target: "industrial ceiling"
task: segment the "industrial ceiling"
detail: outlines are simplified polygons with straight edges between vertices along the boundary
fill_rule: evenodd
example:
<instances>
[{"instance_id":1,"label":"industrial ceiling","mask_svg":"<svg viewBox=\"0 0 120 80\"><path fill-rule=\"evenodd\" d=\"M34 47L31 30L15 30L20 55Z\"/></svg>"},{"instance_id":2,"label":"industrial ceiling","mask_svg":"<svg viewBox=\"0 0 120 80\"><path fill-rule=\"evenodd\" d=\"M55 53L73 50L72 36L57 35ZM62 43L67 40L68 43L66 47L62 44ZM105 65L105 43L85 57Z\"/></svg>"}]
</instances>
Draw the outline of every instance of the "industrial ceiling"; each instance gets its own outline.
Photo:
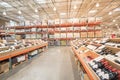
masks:
<instances>
[{"instance_id":1,"label":"industrial ceiling","mask_svg":"<svg viewBox=\"0 0 120 80\"><path fill-rule=\"evenodd\" d=\"M46 20L63 19L79 18L84 17L101 17L102 19L103 25L112 26L116 26L120 25L120 0L0 0L0 18L3 19L7 19L7 20L11 19L17 21L24 20L28 20L32 21L37 20Z\"/></svg>"}]
</instances>

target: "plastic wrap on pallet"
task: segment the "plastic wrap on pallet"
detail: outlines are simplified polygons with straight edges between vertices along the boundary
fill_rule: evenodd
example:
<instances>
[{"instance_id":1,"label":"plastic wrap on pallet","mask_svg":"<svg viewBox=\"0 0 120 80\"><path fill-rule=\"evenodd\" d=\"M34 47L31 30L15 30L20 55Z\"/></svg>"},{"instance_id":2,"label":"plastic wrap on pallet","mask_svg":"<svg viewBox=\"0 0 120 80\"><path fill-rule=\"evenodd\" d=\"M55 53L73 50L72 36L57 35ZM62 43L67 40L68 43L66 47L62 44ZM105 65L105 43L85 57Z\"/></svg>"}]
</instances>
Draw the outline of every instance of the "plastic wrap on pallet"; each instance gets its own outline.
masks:
<instances>
[{"instance_id":1,"label":"plastic wrap on pallet","mask_svg":"<svg viewBox=\"0 0 120 80\"><path fill-rule=\"evenodd\" d=\"M61 31L66 31L66 28L61 28Z\"/></svg>"},{"instance_id":2,"label":"plastic wrap on pallet","mask_svg":"<svg viewBox=\"0 0 120 80\"><path fill-rule=\"evenodd\" d=\"M39 37L40 39L42 35L41 34L37 34L37 40Z\"/></svg>"},{"instance_id":3,"label":"plastic wrap on pallet","mask_svg":"<svg viewBox=\"0 0 120 80\"><path fill-rule=\"evenodd\" d=\"M67 33L67 38L73 38L73 33Z\"/></svg>"},{"instance_id":4,"label":"plastic wrap on pallet","mask_svg":"<svg viewBox=\"0 0 120 80\"><path fill-rule=\"evenodd\" d=\"M66 38L66 33L61 33L61 38Z\"/></svg>"},{"instance_id":5,"label":"plastic wrap on pallet","mask_svg":"<svg viewBox=\"0 0 120 80\"><path fill-rule=\"evenodd\" d=\"M55 33L54 36L56 38L60 38L60 33Z\"/></svg>"},{"instance_id":6,"label":"plastic wrap on pallet","mask_svg":"<svg viewBox=\"0 0 120 80\"><path fill-rule=\"evenodd\" d=\"M36 34L31 34L31 38L36 38Z\"/></svg>"},{"instance_id":7,"label":"plastic wrap on pallet","mask_svg":"<svg viewBox=\"0 0 120 80\"><path fill-rule=\"evenodd\" d=\"M26 38L29 38L27 39L31 38L31 35L30 34L26 34Z\"/></svg>"},{"instance_id":8,"label":"plastic wrap on pallet","mask_svg":"<svg viewBox=\"0 0 120 80\"><path fill-rule=\"evenodd\" d=\"M55 24L59 24L60 22L60 20L59 19L55 19Z\"/></svg>"},{"instance_id":9,"label":"plastic wrap on pallet","mask_svg":"<svg viewBox=\"0 0 120 80\"><path fill-rule=\"evenodd\" d=\"M25 60L25 55L21 55L23 56L18 56L17 58L17 62L20 62Z\"/></svg>"},{"instance_id":10,"label":"plastic wrap on pallet","mask_svg":"<svg viewBox=\"0 0 120 80\"><path fill-rule=\"evenodd\" d=\"M38 50L36 50L31 52L28 54L32 56L38 54Z\"/></svg>"}]
</instances>

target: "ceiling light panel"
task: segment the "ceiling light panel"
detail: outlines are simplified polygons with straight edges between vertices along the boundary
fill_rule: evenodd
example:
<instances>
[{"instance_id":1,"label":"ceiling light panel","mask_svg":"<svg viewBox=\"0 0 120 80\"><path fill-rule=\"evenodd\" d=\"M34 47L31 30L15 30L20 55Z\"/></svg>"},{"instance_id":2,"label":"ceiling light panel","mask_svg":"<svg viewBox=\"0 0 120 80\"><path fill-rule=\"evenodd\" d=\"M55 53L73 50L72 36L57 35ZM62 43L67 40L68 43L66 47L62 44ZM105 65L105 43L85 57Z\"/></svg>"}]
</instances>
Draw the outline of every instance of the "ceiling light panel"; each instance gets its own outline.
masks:
<instances>
[{"instance_id":1,"label":"ceiling light panel","mask_svg":"<svg viewBox=\"0 0 120 80\"><path fill-rule=\"evenodd\" d=\"M99 7L101 5L98 3L96 3L96 7Z\"/></svg>"},{"instance_id":2,"label":"ceiling light panel","mask_svg":"<svg viewBox=\"0 0 120 80\"><path fill-rule=\"evenodd\" d=\"M38 11L38 9L35 9L36 14Z\"/></svg>"},{"instance_id":3,"label":"ceiling light panel","mask_svg":"<svg viewBox=\"0 0 120 80\"><path fill-rule=\"evenodd\" d=\"M112 12L109 12L108 15L112 15Z\"/></svg>"},{"instance_id":4,"label":"ceiling light panel","mask_svg":"<svg viewBox=\"0 0 120 80\"><path fill-rule=\"evenodd\" d=\"M89 13L96 13L98 11L96 10L90 10Z\"/></svg>"},{"instance_id":5,"label":"ceiling light panel","mask_svg":"<svg viewBox=\"0 0 120 80\"><path fill-rule=\"evenodd\" d=\"M120 11L120 8L118 8L114 9L115 13L117 11Z\"/></svg>"},{"instance_id":6,"label":"ceiling light panel","mask_svg":"<svg viewBox=\"0 0 120 80\"><path fill-rule=\"evenodd\" d=\"M22 14L22 13L19 9L18 14Z\"/></svg>"},{"instance_id":7,"label":"ceiling light panel","mask_svg":"<svg viewBox=\"0 0 120 80\"><path fill-rule=\"evenodd\" d=\"M63 16L67 14L68 13L60 13L61 16Z\"/></svg>"},{"instance_id":8,"label":"ceiling light panel","mask_svg":"<svg viewBox=\"0 0 120 80\"><path fill-rule=\"evenodd\" d=\"M12 7L11 5L5 2L0 2L0 6L7 7L5 8Z\"/></svg>"},{"instance_id":9,"label":"ceiling light panel","mask_svg":"<svg viewBox=\"0 0 120 80\"><path fill-rule=\"evenodd\" d=\"M7 16L6 15L6 12L4 10L3 15Z\"/></svg>"},{"instance_id":10,"label":"ceiling light panel","mask_svg":"<svg viewBox=\"0 0 120 80\"><path fill-rule=\"evenodd\" d=\"M32 17L39 19L39 15L32 15Z\"/></svg>"},{"instance_id":11,"label":"ceiling light panel","mask_svg":"<svg viewBox=\"0 0 120 80\"><path fill-rule=\"evenodd\" d=\"M114 23L116 20L113 20Z\"/></svg>"},{"instance_id":12,"label":"ceiling light panel","mask_svg":"<svg viewBox=\"0 0 120 80\"><path fill-rule=\"evenodd\" d=\"M54 7L53 10L56 11L56 7Z\"/></svg>"},{"instance_id":13,"label":"ceiling light panel","mask_svg":"<svg viewBox=\"0 0 120 80\"><path fill-rule=\"evenodd\" d=\"M83 0L76 0L72 1L73 6L75 3L76 5L81 4Z\"/></svg>"},{"instance_id":14,"label":"ceiling light panel","mask_svg":"<svg viewBox=\"0 0 120 80\"><path fill-rule=\"evenodd\" d=\"M36 3L41 4L50 3L50 0L35 0Z\"/></svg>"},{"instance_id":15,"label":"ceiling light panel","mask_svg":"<svg viewBox=\"0 0 120 80\"><path fill-rule=\"evenodd\" d=\"M53 0L56 2L68 2L65 0Z\"/></svg>"}]
</instances>

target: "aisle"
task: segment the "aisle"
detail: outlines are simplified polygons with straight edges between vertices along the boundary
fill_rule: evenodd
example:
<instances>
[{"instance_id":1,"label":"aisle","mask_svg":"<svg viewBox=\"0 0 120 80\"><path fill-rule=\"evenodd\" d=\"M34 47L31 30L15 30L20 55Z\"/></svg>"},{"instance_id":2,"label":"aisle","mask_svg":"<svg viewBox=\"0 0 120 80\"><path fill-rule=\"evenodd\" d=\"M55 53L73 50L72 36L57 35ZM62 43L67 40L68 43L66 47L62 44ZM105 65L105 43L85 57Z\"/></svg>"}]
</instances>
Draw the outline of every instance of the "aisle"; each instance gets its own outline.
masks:
<instances>
[{"instance_id":1,"label":"aisle","mask_svg":"<svg viewBox=\"0 0 120 80\"><path fill-rule=\"evenodd\" d=\"M7 80L76 80L74 76L74 75L74 71L72 67L72 63L70 57L70 48L68 47L51 47L53 48L49 48L48 51L47 51L38 57L37 57L30 63L25 67L21 69L16 73L8 78ZM75 75L79 75L77 74L75 74Z\"/></svg>"}]
</instances>

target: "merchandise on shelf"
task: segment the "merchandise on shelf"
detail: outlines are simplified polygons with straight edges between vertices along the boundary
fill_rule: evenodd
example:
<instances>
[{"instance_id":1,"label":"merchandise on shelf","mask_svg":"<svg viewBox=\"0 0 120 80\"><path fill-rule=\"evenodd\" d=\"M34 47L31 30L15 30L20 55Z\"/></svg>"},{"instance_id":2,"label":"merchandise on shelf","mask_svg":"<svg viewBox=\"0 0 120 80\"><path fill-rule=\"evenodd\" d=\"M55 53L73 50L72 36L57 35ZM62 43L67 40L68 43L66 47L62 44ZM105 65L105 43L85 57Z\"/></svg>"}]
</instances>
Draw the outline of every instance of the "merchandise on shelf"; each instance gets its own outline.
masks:
<instances>
[{"instance_id":1,"label":"merchandise on shelf","mask_svg":"<svg viewBox=\"0 0 120 80\"><path fill-rule=\"evenodd\" d=\"M119 80L120 78L120 70L114 67L110 64L109 63L107 60L103 59L99 60L92 60L89 64L94 71L99 77L101 80Z\"/></svg>"},{"instance_id":2,"label":"merchandise on shelf","mask_svg":"<svg viewBox=\"0 0 120 80\"><path fill-rule=\"evenodd\" d=\"M47 42L40 39L25 39L23 40L9 40L5 41L7 40L0 41L1 42L0 45L0 74L10 70L18 65L18 64L23 63L23 62L28 60L29 59L30 59L39 53L44 51L44 50L47 46L48 45Z\"/></svg>"},{"instance_id":3,"label":"merchandise on shelf","mask_svg":"<svg viewBox=\"0 0 120 80\"><path fill-rule=\"evenodd\" d=\"M117 46L116 48L116 44L120 42L120 39L107 39L109 38L97 39L98 38L93 39L89 38L91 39L77 39L72 41L71 44L73 50L75 54L85 70L90 79L91 80L95 79L96 80L120 80L120 48ZM108 44L109 44L110 42L110 45L105 45Z\"/></svg>"}]
</instances>

